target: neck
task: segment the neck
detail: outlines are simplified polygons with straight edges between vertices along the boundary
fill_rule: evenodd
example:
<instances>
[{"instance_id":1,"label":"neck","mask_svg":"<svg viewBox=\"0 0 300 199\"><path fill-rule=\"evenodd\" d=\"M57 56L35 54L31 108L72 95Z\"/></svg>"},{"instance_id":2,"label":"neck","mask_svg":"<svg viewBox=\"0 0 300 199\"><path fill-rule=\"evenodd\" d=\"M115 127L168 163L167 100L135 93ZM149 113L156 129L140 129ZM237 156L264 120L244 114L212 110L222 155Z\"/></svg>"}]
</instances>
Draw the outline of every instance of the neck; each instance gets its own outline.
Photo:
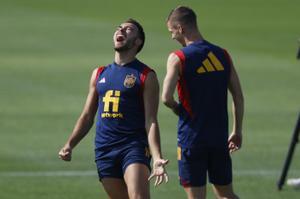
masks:
<instances>
[{"instance_id":1,"label":"neck","mask_svg":"<svg viewBox=\"0 0 300 199\"><path fill-rule=\"evenodd\" d=\"M136 57L135 58L136 54L134 53L133 53L130 51L119 52L115 51L115 60L114 58L115 63L122 66L133 61Z\"/></svg>"},{"instance_id":2,"label":"neck","mask_svg":"<svg viewBox=\"0 0 300 199\"><path fill-rule=\"evenodd\" d=\"M198 31L188 34L184 37L184 41L186 46L190 45L190 44L195 42L198 41L204 40L204 39L200 32Z\"/></svg>"}]
</instances>

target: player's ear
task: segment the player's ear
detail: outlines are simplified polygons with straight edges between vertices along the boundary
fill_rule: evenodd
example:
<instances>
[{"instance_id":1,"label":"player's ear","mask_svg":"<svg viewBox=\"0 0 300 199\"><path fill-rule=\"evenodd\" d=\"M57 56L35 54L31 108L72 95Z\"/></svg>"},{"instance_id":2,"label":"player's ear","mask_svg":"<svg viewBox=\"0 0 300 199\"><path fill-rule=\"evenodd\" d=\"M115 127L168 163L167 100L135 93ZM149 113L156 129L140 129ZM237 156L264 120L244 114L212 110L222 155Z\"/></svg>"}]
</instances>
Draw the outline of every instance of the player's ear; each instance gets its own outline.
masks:
<instances>
[{"instance_id":1,"label":"player's ear","mask_svg":"<svg viewBox=\"0 0 300 199\"><path fill-rule=\"evenodd\" d=\"M177 29L180 34L183 34L184 30L183 31L183 26L181 24L177 24Z\"/></svg>"},{"instance_id":2,"label":"player's ear","mask_svg":"<svg viewBox=\"0 0 300 199\"><path fill-rule=\"evenodd\" d=\"M142 44L142 40L139 38L138 37L135 41L135 43L138 47L139 46Z\"/></svg>"}]
</instances>

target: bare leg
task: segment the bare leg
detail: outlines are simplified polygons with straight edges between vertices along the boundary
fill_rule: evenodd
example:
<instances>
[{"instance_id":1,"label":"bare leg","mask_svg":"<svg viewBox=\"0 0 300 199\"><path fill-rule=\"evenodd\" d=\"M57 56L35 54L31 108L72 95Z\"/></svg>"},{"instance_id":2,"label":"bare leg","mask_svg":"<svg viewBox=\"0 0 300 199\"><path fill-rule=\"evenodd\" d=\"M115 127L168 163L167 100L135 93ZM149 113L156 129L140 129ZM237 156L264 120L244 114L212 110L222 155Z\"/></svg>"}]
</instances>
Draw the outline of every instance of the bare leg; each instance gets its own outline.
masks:
<instances>
[{"instance_id":1,"label":"bare leg","mask_svg":"<svg viewBox=\"0 0 300 199\"><path fill-rule=\"evenodd\" d=\"M218 199L239 199L239 197L234 193L233 189L232 184L228 184L230 185L213 185L213 188L216 195Z\"/></svg>"},{"instance_id":2,"label":"bare leg","mask_svg":"<svg viewBox=\"0 0 300 199\"><path fill-rule=\"evenodd\" d=\"M150 199L150 190L149 185L148 178L150 174L148 167L146 165L138 163L133 163L128 166L125 171L124 177L128 190L128 194L130 199Z\"/></svg>"},{"instance_id":3,"label":"bare leg","mask_svg":"<svg viewBox=\"0 0 300 199\"><path fill-rule=\"evenodd\" d=\"M205 199L206 195L206 186L202 186L200 187L184 187L185 193L186 191L187 197L189 199Z\"/></svg>"},{"instance_id":4,"label":"bare leg","mask_svg":"<svg viewBox=\"0 0 300 199\"><path fill-rule=\"evenodd\" d=\"M102 182L104 188L110 199L129 199L126 185L123 179L113 178L103 178L101 182Z\"/></svg>"}]
</instances>

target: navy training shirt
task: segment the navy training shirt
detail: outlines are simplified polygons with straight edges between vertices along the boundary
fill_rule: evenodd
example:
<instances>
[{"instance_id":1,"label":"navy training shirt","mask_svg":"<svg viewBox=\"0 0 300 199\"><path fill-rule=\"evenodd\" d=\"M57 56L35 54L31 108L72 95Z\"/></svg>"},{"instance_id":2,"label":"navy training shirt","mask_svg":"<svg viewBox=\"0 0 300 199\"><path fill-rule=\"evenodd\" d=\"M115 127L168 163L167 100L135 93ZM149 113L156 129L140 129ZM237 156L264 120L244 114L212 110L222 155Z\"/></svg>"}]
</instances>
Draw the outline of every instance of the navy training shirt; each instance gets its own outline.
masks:
<instances>
[{"instance_id":1,"label":"navy training shirt","mask_svg":"<svg viewBox=\"0 0 300 199\"><path fill-rule=\"evenodd\" d=\"M97 150L100 150L128 144L135 144L148 146L147 135L145 127L145 119L143 95L143 89L145 80L148 73L153 70L138 60L136 58L135 60L122 66L115 63L110 64L105 67L99 67L96 81L96 87L98 94L98 107L95 142L96 158L97 160Z\"/></svg>"},{"instance_id":2,"label":"navy training shirt","mask_svg":"<svg viewBox=\"0 0 300 199\"><path fill-rule=\"evenodd\" d=\"M178 142L179 146L190 148L205 146L216 147L227 147L228 131L227 93L231 61L228 53L223 49L204 40L199 40L179 50L174 52L181 60L180 77L177 84L178 93L180 105L180 109L178 125Z\"/></svg>"}]
</instances>

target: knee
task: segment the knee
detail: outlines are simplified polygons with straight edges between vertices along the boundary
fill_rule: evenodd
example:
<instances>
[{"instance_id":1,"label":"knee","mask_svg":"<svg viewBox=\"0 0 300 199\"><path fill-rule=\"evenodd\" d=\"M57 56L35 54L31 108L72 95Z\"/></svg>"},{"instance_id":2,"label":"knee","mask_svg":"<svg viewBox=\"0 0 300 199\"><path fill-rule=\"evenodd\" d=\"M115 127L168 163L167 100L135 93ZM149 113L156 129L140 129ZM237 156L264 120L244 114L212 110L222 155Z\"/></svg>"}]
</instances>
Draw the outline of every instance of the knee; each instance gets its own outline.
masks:
<instances>
[{"instance_id":1,"label":"knee","mask_svg":"<svg viewBox=\"0 0 300 199\"><path fill-rule=\"evenodd\" d=\"M149 191L145 190L144 191L142 190L128 190L128 194L130 199L150 199L150 195Z\"/></svg>"}]
</instances>

